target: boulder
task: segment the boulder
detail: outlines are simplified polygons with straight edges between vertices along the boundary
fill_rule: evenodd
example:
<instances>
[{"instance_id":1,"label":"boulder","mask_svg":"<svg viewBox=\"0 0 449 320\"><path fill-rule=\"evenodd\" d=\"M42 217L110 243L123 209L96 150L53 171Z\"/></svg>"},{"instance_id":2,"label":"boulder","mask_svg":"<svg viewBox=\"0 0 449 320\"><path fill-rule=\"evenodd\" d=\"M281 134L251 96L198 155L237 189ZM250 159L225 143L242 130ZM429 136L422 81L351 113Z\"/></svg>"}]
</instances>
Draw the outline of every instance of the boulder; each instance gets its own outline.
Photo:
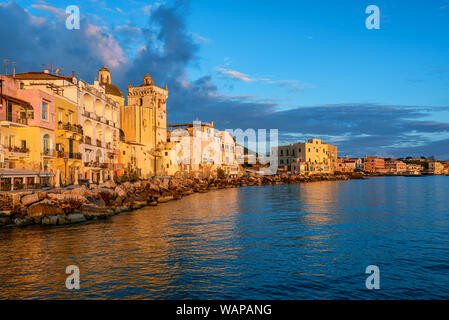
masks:
<instances>
[{"instance_id":1,"label":"boulder","mask_svg":"<svg viewBox=\"0 0 449 320\"><path fill-rule=\"evenodd\" d=\"M57 225L58 221L58 216L45 216L44 218L43 216L41 223L44 225Z\"/></svg>"},{"instance_id":2,"label":"boulder","mask_svg":"<svg viewBox=\"0 0 449 320\"><path fill-rule=\"evenodd\" d=\"M3 226L5 226L11 224L12 222L10 218L11 217L4 216L2 217L0 217L0 227Z\"/></svg>"},{"instance_id":3,"label":"boulder","mask_svg":"<svg viewBox=\"0 0 449 320\"><path fill-rule=\"evenodd\" d=\"M17 226L25 226L29 225L34 224L34 219L32 217L26 216L21 216L23 217L18 217L13 220L13 223Z\"/></svg>"},{"instance_id":4,"label":"boulder","mask_svg":"<svg viewBox=\"0 0 449 320\"><path fill-rule=\"evenodd\" d=\"M58 225L65 225L70 223L70 220L66 217L68 216L63 215L59 215L58 217L57 215L58 221Z\"/></svg>"},{"instance_id":5,"label":"boulder","mask_svg":"<svg viewBox=\"0 0 449 320\"><path fill-rule=\"evenodd\" d=\"M76 223L85 222L86 220L85 216L83 214L79 213L73 213L75 214L71 214L67 215L67 220L71 223Z\"/></svg>"},{"instance_id":6,"label":"boulder","mask_svg":"<svg viewBox=\"0 0 449 320\"><path fill-rule=\"evenodd\" d=\"M36 193L32 193L34 194L27 195L23 197L22 197L21 201L21 205L24 206L28 206L41 200L39 197L40 196Z\"/></svg>"},{"instance_id":7,"label":"boulder","mask_svg":"<svg viewBox=\"0 0 449 320\"><path fill-rule=\"evenodd\" d=\"M35 217L47 215L57 215L64 214L63 210L59 207L54 205L51 201L45 199L41 201L33 204L29 207L28 207L25 214L31 217Z\"/></svg>"}]
</instances>

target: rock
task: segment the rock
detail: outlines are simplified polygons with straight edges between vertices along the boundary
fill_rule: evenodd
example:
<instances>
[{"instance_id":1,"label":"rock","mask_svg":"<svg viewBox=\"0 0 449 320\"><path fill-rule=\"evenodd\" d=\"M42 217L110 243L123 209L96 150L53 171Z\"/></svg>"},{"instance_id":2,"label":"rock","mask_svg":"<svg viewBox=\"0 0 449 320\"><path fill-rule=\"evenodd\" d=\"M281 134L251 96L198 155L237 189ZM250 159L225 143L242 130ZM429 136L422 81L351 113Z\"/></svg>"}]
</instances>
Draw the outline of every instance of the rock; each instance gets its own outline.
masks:
<instances>
[{"instance_id":1,"label":"rock","mask_svg":"<svg viewBox=\"0 0 449 320\"><path fill-rule=\"evenodd\" d=\"M174 197L172 196L162 196L164 197L160 197L157 199L158 203L163 203L167 202L171 200L173 200Z\"/></svg>"},{"instance_id":2,"label":"rock","mask_svg":"<svg viewBox=\"0 0 449 320\"><path fill-rule=\"evenodd\" d=\"M114 189L114 194L115 192L116 197L124 198L128 195L127 194L125 190L122 186L119 186Z\"/></svg>"},{"instance_id":3,"label":"rock","mask_svg":"<svg viewBox=\"0 0 449 320\"><path fill-rule=\"evenodd\" d=\"M97 191L105 203L105 204L109 204L114 198L114 191L110 189L106 188L98 188Z\"/></svg>"},{"instance_id":4,"label":"rock","mask_svg":"<svg viewBox=\"0 0 449 320\"><path fill-rule=\"evenodd\" d=\"M105 206L105 203L102 201L96 199L89 196L88 197L87 195L86 200L98 207L100 207L100 208Z\"/></svg>"},{"instance_id":5,"label":"rock","mask_svg":"<svg viewBox=\"0 0 449 320\"><path fill-rule=\"evenodd\" d=\"M22 206L27 206L32 204L41 200L39 197L40 196L36 193L28 195L22 197L21 202Z\"/></svg>"},{"instance_id":6,"label":"rock","mask_svg":"<svg viewBox=\"0 0 449 320\"><path fill-rule=\"evenodd\" d=\"M57 215L58 221L58 225L65 225L70 223L70 220L66 217L68 216L63 215L59 215L58 217Z\"/></svg>"},{"instance_id":7,"label":"rock","mask_svg":"<svg viewBox=\"0 0 449 320\"><path fill-rule=\"evenodd\" d=\"M76 223L85 222L86 220L85 216L83 214L79 213L73 213L75 214L71 214L67 215L67 220L71 223Z\"/></svg>"},{"instance_id":8,"label":"rock","mask_svg":"<svg viewBox=\"0 0 449 320\"><path fill-rule=\"evenodd\" d=\"M35 217L47 215L57 215L64 214L63 210L59 207L56 206L51 203L51 201L45 199L41 201L33 204L29 207L28 207L26 211L26 215L33 217Z\"/></svg>"},{"instance_id":9,"label":"rock","mask_svg":"<svg viewBox=\"0 0 449 320\"><path fill-rule=\"evenodd\" d=\"M44 218L43 216L41 223L44 225L57 225L58 221L58 216L45 216Z\"/></svg>"},{"instance_id":10,"label":"rock","mask_svg":"<svg viewBox=\"0 0 449 320\"><path fill-rule=\"evenodd\" d=\"M5 226L11 224L12 222L10 218L11 217L0 217L0 227L3 226Z\"/></svg>"},{"instance_id":11,"label":"rock","mask_svg":"<svg viewBox=\"0 0 449 320\"><path fill-rule=\"evenodd\" d=\"M90 213L101 213L105 212L105 208L100 207L92 204L83 204L79 209L83 214Z\"/></svg>"},{"instance_id":12,"label":"rock","mask_svg":"<svg viewBox=\"0 0 449 320\"><path fill-rule=\"evenodd\" d=\"M23 216L25 217L18 217L13 220L13 223L17 226L25 226L30 225L34 223L34 219L33 218L28 216Z\"/></svg>"},{"instance_id":13,"label":"rock","mask_svg":"<svg viewBox=\"0 0 449 320\"><path fill-rule=\"evenodd\" d=\"M100 185L99 186L99 187L106 188L114 189L116 187L116 183L114 181L110 180L108 181L107 181L104 183Z\"/></svg>"}]
</instances>

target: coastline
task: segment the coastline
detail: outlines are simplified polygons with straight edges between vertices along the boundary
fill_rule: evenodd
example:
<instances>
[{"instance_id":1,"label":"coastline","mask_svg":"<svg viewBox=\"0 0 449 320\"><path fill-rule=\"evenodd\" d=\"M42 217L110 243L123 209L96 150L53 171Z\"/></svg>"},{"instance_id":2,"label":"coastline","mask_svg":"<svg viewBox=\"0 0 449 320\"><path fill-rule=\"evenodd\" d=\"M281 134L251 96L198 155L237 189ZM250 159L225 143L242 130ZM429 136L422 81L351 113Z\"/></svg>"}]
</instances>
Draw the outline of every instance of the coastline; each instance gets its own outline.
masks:
<instances>
[{"instance_id":1,"label":"coastline","mask_svg":"<svg viewBox=\"0 0 449 320\"><path fill-rule=\"evenodd\" d=\"M365 178L362 174L340 174L338 175L309 176L297 175L263 176L245 176L234 178L209 178L205 179L191 178L156 177L151 180L142 180L134 182L126 182L118 185L110 181L100 185L93 185L88 188L84 186L72 186L64 188L45 190L0 193L3 206L0 210L0 228L23 227L33 225L59 226L76 224L94 220L106 219L110 217L121 213L139 209L148 206L153 206L173 200L178 200L195 192L204 193L215 190L258 185L307 183L318 181L342 181ZM5 207L11 210L4 210Z\"/></svg>"}]
</instances>

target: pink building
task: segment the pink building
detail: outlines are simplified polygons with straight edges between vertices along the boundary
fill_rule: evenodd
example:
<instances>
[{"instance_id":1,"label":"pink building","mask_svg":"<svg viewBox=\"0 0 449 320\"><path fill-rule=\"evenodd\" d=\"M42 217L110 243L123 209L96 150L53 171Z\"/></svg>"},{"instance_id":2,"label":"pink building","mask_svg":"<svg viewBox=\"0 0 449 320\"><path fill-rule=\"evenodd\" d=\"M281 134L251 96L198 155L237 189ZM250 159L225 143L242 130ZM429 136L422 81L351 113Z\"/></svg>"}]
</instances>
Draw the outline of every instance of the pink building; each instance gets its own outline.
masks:
<instances>
[{"instance_id":1,"label":"pink building","mask_svg":"<svg viewBox=\"0 0 449 320\"><path fill-rule=\"evenodd\" d=\"M407 166L404 162L396 160L397 159L391 159L393 160L389 160L385 161L385 166L389 173L402 173L407 171Z\"/></svg>"}]
</instances>

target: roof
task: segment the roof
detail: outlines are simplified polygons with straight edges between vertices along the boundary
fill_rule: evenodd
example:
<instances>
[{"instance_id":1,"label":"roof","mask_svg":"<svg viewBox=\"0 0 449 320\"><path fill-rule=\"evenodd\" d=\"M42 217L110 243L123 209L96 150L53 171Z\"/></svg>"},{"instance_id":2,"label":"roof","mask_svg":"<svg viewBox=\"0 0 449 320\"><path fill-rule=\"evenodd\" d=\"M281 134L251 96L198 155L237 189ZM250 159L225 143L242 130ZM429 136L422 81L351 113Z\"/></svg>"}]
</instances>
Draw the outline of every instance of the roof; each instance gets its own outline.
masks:
<instances>
[{"instance_id":1,"label":"roof","mask_svg":"<svg viewBox=\"0 0 449 320\"><path fill-rule=\"evenodd\" d=\"M51 172L47 172L31 171L15 169L0 169L0 175L1 177L12 176L52 176L55 175Z\"/></svg>"},{"instance_id":2,"label":"roof","mask_svg":"<svg viewBox=\"0 0 449 320\"><path fill-rule=\"evenodd\" d=\"M20 105L24 108L33 110L33 108L30 103L24 100L20 99L4 94L3 93L3 98L6 100L8 100Z\"/></svg>"},{"instance_id":3,"label":"roof","mask_svg":"<svg viewBox=\"0 0 449 320\"><path fill-rule=\"evenodd\" d=\"M110 84L104 83L105 89L106 94L108 94L121 97L124 98L122 91L116 86L112 84Z\"/></svg>"},{"instance_id":4,"label":"roof","mask_svg":"<svg viewBox=\"0 0 449 320\"><path fill-rule=\"evenodd\" d=\"M109 73L109 69L105 67L105 65L98 71L108 71Z\"/></svg>"},{"instance_id":5,"label":"roof","mask_svg":"<svg viewBox=\"0 0 449 320\"><path fill-rule=\"evenodd\" d=\"M42 72L28 72L26 73L19 73L15 74L15 79L24 80L66 80L72 82L73 78L72 76L66 76L56 75L48 73Z\"/></svg>"}]
</instances>

